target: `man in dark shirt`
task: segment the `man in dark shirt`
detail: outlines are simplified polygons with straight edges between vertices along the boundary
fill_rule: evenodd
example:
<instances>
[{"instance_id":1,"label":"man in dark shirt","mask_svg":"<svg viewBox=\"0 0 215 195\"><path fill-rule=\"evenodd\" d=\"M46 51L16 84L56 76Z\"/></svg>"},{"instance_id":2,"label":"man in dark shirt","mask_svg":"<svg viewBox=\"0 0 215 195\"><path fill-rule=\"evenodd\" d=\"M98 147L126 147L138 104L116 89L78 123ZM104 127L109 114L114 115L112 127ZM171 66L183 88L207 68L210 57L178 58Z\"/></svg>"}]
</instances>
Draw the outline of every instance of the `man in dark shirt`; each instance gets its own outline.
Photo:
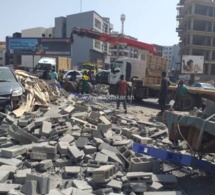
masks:
<instances>
[{"instance_id":1,"label":"man in dark shirt","mask_svg":"<svg viewBox=\"0 0 215 195\"><path fill-rule=\"evenodd\" d=\"M168 88L169 84L170 84L166 77L166 72L162 72L161 76L162 76L161 84L160 89L159 98L158 102L160 106L161 111L160 114L164 114L163 113L165 109L165 104Z\"/></svg>"}]
</instances>

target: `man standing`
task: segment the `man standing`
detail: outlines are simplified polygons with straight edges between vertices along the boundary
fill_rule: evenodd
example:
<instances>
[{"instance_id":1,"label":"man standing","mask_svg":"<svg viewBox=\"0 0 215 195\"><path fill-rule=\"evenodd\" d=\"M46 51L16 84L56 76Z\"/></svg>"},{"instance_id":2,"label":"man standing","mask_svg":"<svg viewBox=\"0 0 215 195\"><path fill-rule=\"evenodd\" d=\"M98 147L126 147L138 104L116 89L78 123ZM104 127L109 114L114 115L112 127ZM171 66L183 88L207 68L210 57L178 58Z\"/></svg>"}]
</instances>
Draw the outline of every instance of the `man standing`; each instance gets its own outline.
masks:
<instances>
[{"instance_id":1,"label":"man standing","mask_svg":"<svg viewBox=\"0 0 215 195\"><path fill-rule=\"evenodd\" d=\"M125 114L127 114L127 110L126 99L126 95L127 83L124 79L124 75L121 75L120 78L119 82L117 84L117 95L118 93L117 102L117 109L119 109L120 105L121 100L123 102L123 106L125 111Z\"/></svg>"},{"instance_id":2,"label":"man standing","mask_svg":"<svg viewBox=\"0 0 215 195\"><path fill-rule=\"evenodd\" d=\"M58 80L58 75L55 70L56 69L52 69L52 72L50 74L51 80Z\"/></svg>"},{"instance_id":3,"label":"man standing","mask_svg":"<svg viewBox=\"0 0 215 195\"><path fill-rule=\"evenodd\" d=\"M169 82L166 77L166 72L162 72L161 76L162 76L161 84L160 89L159 98L158 102L160 106L161 111L160 114L164 114L163 113L165 109L165 104L167 93L168 87L170 83Z\"/></svg>"}]
</instances>

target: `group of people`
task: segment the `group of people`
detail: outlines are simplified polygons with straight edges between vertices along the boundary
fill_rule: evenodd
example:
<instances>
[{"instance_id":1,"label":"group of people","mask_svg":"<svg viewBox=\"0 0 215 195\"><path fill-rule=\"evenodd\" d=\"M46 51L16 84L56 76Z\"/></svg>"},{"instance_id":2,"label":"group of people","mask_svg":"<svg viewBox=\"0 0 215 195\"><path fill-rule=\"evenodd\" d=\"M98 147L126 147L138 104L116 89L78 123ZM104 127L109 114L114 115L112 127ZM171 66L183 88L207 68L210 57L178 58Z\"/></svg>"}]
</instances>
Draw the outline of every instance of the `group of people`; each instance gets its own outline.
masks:
<instances>
[{"instance_id":1,"label":"group of people","mask_svg":"<svg viewBox=\"0 0 215 195\"><path fill-rule=\"evenodd\" d=\"M161 76L162 76L161 84L160 89L158 102L161 110L159 114L163 114L163 113L165 110L166 104L166 100L168 93L168 88L170 84L170 83L166 76L166 72L162 72ZM117 96L118 94L117 103L117 109L119 109L120 103L121 102L123 102L123 106L126 114L127 112L126 98L127 90L127 84L125 80L124 79L124 75L121 75L120 78L119 82L117 84ZM175 97L175 101L173 106L171 109L183 110L183 104L184 106L183 97L184 95L189 92L185 85L184 87L184 83L181 79L181 81L179 81L178 86L176 90Z\"/></svg>"},{"instance_id":2,"label":"group of people","mask_svg":"<svg viewBox=\"0 0 215 195\"><path fill-rule=\"evenodd\" d=\"M50 72L50 69L47 69L43 72L42 79L47 80L58 80L58 75L54 67Z\"/></svg>"}]
</instances>

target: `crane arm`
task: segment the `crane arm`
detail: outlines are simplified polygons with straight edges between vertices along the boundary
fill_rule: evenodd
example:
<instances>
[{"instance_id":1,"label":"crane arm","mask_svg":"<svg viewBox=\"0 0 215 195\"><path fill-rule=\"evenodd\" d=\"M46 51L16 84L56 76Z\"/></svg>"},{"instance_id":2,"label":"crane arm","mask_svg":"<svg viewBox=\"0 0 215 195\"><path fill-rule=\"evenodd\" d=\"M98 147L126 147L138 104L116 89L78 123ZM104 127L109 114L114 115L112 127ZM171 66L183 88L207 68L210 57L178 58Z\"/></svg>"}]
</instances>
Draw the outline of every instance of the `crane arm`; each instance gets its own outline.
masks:
<instances>
[{"instance_id":1,"label":"crane arm","mask_svg":"<svg viewBox=\"0 0 215 195\"><path fill-rule=\"evenodd\" d=\"M86 37L109 43L115 45L119 43L126 43L128 47L129 46L134 48L146 50L155 55L157 55L156 49L153 45L141 42L127 38L122 35L118 35L118 36L108 34L99 32L95 30L91 30L87 29L74 27L72 31L71 36L74 34L81 37Z\"/></svg>"}]
</instances>

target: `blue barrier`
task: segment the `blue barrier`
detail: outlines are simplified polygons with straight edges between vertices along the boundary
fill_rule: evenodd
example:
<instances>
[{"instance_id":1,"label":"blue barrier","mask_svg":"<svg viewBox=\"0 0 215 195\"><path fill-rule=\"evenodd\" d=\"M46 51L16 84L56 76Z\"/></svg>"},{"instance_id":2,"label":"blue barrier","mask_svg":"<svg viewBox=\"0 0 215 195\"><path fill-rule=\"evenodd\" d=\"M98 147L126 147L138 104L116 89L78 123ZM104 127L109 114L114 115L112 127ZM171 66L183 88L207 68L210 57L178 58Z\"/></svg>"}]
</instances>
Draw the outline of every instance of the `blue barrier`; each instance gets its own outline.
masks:
<instances>
[{"instance_id":1,"label":"blue barrier","mask_svg":"<svg viewBox=\"0 0 215 195\"><path fill-rule=\"evenodd\" d=\"M161 149L155 148L148 146L136 143L133 143L132 150L137 153L148 155L154 157L168 162L177 164L185 166L188 166L205 171L206 172L215 173L215 164L213 164L207 161L197 159L197 158L192 156L183 154L166 151Z\"/></svg>"}]
</instances>

